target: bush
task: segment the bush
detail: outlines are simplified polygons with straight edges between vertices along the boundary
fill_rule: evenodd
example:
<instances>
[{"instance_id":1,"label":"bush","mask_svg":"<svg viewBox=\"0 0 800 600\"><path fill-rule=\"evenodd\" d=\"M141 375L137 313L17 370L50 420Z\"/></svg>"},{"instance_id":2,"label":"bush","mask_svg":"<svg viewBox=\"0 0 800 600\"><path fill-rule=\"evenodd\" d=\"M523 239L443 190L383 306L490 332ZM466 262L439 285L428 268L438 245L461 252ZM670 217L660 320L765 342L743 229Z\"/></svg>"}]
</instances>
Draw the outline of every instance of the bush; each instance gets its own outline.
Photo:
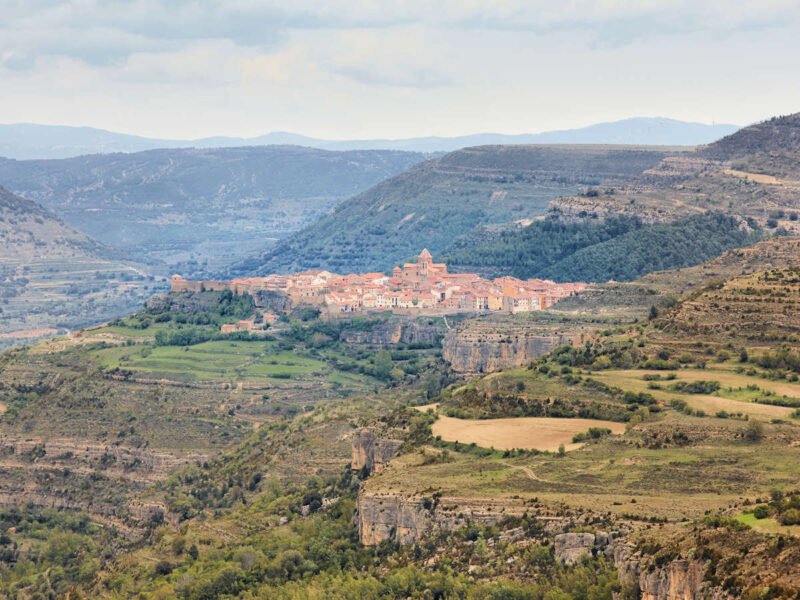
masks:
<instances>
[{"instance_id":1,"label":"bush","mask_svg":"<svg viewBox=\"0 0 800 600\"><path fill-rule=\"evenodd\" d=\"M712 394L720 389L721 386L719 382L715 381L702 381L687 382L681 381L677 382L669 387L674 391L692 394Z\"/></svg>"},{"instance_id":2,"label":"bush","mask_svg":"<svg viewBox=\"0 0 800 600\"><path fill-rule=\"evenodd\" d=\"M753 514L756 519L764 519L769 517L769 509L767 505L762 504L755 507Z\"/></svg>"},{"instance_id":3,"label":"bush","mask_svg":"<svg viewBox=\"0 0 800 600\"><path fill-rule=\"evenodd\" d=\"M782 525L800 525L800 510L795 508L791 508L780 514L779 520Z\"/></svg>"},{"instance_id":4,"label":"bush","mask_svg":"<svg viewBox=\"0 0 800 600\"><path fill-rule=\"evenodd\" d=\"M612 433L610 429L606 428L592 427L585 432L577 434L573 437L573 443L578 443L590 440L595 440L609 435Z\"/></svg>"},{"instance_id":5,"label":"bush","mask_svg":"<svg viewBox=\"0 0 800 600\"><path fill-rule=\"evenodd\" d=\"M743 436L745 440L752 442L757 442L763 439L764 431L763 424L758 421L750 421L744 431Z\"/></svg>"}]
</instances>

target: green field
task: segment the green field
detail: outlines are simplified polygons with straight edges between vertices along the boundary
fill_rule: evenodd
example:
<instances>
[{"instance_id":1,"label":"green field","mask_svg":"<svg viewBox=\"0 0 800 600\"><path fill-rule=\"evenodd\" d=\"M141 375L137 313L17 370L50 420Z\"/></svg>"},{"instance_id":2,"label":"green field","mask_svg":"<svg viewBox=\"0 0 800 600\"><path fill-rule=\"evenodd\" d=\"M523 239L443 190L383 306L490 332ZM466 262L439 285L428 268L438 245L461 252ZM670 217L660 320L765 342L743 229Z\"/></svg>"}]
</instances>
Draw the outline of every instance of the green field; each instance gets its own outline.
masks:
<instances>
[{"instance_id":1,"label":"green field","mask_svg":"<svg viewBox=\"0 0 800 600\"><path fill-rule=\"evenodd\" d=\"M743 513L736 517L737 520L761 532L771 534L800 535L800 526L785 526L780 524L774 519L770 517L761 519L757 519L753 513Z\"/></svg>"},{"instance_id":2,"label":"green field","mask_svg":"<svg viewBox=\"0 0 800 600\"><path fill-rule=\"evenodd\" d=\"M102 349L94 352L103 367L111 369L118 368L131 371L139 375L155 378L164 378L182 381L246 382L260 380L312 379L337 375L336 380L345 383L365 385L371 378L349 373L343 376L323 361L292 352L280 350L275 342L261 341L229 341L219 340L184 347L170 346L126 346Z\"/></svg>"}]
</instances>

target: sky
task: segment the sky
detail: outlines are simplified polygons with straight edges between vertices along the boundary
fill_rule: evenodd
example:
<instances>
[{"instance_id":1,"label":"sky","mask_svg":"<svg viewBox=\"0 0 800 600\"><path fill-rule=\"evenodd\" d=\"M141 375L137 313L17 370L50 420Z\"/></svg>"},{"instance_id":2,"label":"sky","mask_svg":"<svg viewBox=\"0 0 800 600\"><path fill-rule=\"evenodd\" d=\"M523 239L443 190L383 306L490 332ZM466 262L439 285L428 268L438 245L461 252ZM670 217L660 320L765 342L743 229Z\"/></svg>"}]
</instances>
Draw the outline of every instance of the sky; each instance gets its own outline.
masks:
<instances>
[{"instance_id":1,"label":"sky","mask_svg":"<svg viewBox=\"0 0 800 600\"><path fill-rule=\"evenodd\" d=\"M636 116L662 116L701 122L745 125L772 116L800 111L800 2L796 0L597 0L406 0L384 1L359 0L0 0L0 123L26 122L91 126L152 137L189 139L217 135L251 137L271 131L289 131L330 139L393 138L485 132L518 133L570 128Z\"/></svg>"}]
</instances>

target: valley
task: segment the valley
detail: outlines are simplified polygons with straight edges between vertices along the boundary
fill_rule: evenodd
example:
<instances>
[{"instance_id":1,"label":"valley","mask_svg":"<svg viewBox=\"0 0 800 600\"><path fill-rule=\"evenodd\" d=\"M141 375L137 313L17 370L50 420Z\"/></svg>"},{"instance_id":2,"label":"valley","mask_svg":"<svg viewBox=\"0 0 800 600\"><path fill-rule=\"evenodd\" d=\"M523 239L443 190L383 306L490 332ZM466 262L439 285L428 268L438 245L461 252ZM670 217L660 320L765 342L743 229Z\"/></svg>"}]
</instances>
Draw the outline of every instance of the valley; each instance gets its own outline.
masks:
<instances>
[{"instance_id":1,"label":"valley","mask_svg":"<svg viewBox=\"0 0 800 600\"><path fill-rule=\"evenodd\" d=\"M800 430L800 358L796 318L800 292L800 241L788 226L779 232L745 204L686 217L666 212L651 221L649 213L557 216L556 208L590 201L607 205L669 164L736 171L719 175L745 181L743 166L709 157L714 149L663 149L490 147L462 151L425 162L342 204L309 228L280 242L290 249L265 258L269 276L225 280L172 278L169 286L27 200L7 194L8 215L32 233L10 228L6 245L19 259L5 282L20 289L3 307L9 316L36 301L64 305L66 281L87 281L80 307L86 321L0 355L0 589L13 597L150 598L277 597L408 598L425 588L435 597L636 600L793 598L800 589L800 495L796 488ZM290 273L318 251L297 242L307 236L321 249L336 238L336 251L319 264L390 270L428 227L409 217L381 248L367 244L366 228L421 174L428 182L402 200L463 215L482 202L476 222L431 237L449 256L437 264L429 251L391 271L343 275L321 270ZM518 278L537 273L588 275L588 286ZM354 225L329 238L320 233L351 210ZM378 295L417 294L417 303L379 306ZM524 288L538 298L525 311L506 301ZM447 205L433 199L444 190L462 190L465 204ZM37 242L52 249L51 270L35 264ZM589 194L602 181L615 181L614 194ZM752 184L791 188L784 179L752 179ZM451 258L459 271L474 267L496 279L449 271ZM535 221L512 224L533 206L540 207ZM435 291L441 302L466 297L445 307L422 302ZM551 199L559 187L582 195ZM753 143L725 143L751 155ZM565 181L554 173L566 167L576 178Z\"/></svg>"},{"instance_id":2,"label":"valley","mask_svg":"<svg viewBox=\"0 0 800 600\"><path fill-rule=\"evenodd\" d=\"M800 55L800 4L790 2L546 1L458 2L206 2L49 0L0 4L0 490L0 600L800 600L800 120L796 57Z\"/></svg>"},{"instance_id":3,"label":"valley","mask_svg":"<svg viewBox=\"0 0 800 600\"><path fill-rule=\"evenodd\" d=\"M250 316L256 308L250 295L227 291L173 292L156 296L132 316L4 354L0 368L5 413L0 417L1 473L8 510L25 497L29 518L65 519L70 514L86 514L90 523L115 527L129 539L82 576L68 576L73 594L107 598L131 595L203 597L210 590L309 593L322 587L381 597L402 573L425 585L468 586L490 593L503 585L532 590L538 585L569 587L586 576L589 587L670 600L667 587L684 586L689 597L742 592L753 585L793 590L798 542L791 515L800 432L796 421L800 398L794 335L776 319L793 314L797 237L766 240L697 266L652 274L632 283L602 283L535 313L454 319L374 314L327 320L301 307L292 309L261 331L220 334L220 325ZM36 568L24 575L13 567L2 576L17 589L33 590L47 580ZM353 580L354 566L336 567L317 544L324 539L365 569ZM97 556L102 532L85 525L72 535L91 541L85 556ZM454 359L456 341L480 344L481 352ZM29 530L22 526L10 535L22 557ZM741 543L753 546L746 567L737 549ZM778 534L785 536L778 556L767 549ZM740 314L750 315L748 328L734 328ZM367 566L379 555L389 566ZM710 328L699 339L696 321ZM779 570L758 569L769 561ZM764 323L776 323L777 337Z\"/></svg>"},{"instance_id":4,"label":"valley","mask_svg":"<svg viewBox=\"0 0 800 600\"><path fill-rule=\"evenodd\" d=\"M14 195L0 187L0 251L3 257L0 274L0 349L103 321L131 311L156 291L164 287L165 281L147 273L146 267L122 260L119 254L67 225L53 213L34 203Z\"/></svg>"},{"instance_id":5,"label":"valley","mask_svg":"<svg viewBox=\"0 0 800 600\"><path fill-rule=\"evenodd\" d=\"M12 192L43 205L77 229L122 253L127 259L145 263L167 265L161 271L180 269L187 274L213 273L238 260L255 253L319 218L341 201L425 159L423 154L389 151L369 151L333 152L293 146L267 146L250 148L152 150L129 154L96 154L57 160L21 160L0 159L0 182Z\"/></svg>"}]
</instances>

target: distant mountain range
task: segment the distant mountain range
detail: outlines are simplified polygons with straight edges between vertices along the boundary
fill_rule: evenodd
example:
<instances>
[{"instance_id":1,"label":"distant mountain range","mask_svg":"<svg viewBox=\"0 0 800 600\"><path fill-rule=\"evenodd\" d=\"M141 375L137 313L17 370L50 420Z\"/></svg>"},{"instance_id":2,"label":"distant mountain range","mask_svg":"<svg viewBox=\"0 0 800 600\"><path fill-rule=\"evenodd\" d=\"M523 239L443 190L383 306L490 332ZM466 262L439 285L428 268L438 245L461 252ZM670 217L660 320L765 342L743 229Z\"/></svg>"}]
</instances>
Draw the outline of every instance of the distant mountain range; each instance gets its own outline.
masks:
<instances>
[{"instance_id":1,"label":"distant mountain range","mask_svg":"<svg viewBox=\"0 0 800 600\"><path fill-rule=\"evenodd\" d=\"M689 146L710 143L737 130L739 126L728 124L703 124L656 117L644 117L597 124L581 128L530 134L509 135L496 133L483 133L453 137L424 137L403 139L325 140L287 132L273 132L253 138L213 137L194 140L178 140L156 139L112 132L94 128L27 124L0 125L0 156L19 159L66 158L89 154L125 152L126 153L165 148L215 148L275 145L296 145L329 150L361 150L368 149L401 150L420 152L447 152L478 145L521 144L615 144Z\"/></svg>"}]
</instances>

